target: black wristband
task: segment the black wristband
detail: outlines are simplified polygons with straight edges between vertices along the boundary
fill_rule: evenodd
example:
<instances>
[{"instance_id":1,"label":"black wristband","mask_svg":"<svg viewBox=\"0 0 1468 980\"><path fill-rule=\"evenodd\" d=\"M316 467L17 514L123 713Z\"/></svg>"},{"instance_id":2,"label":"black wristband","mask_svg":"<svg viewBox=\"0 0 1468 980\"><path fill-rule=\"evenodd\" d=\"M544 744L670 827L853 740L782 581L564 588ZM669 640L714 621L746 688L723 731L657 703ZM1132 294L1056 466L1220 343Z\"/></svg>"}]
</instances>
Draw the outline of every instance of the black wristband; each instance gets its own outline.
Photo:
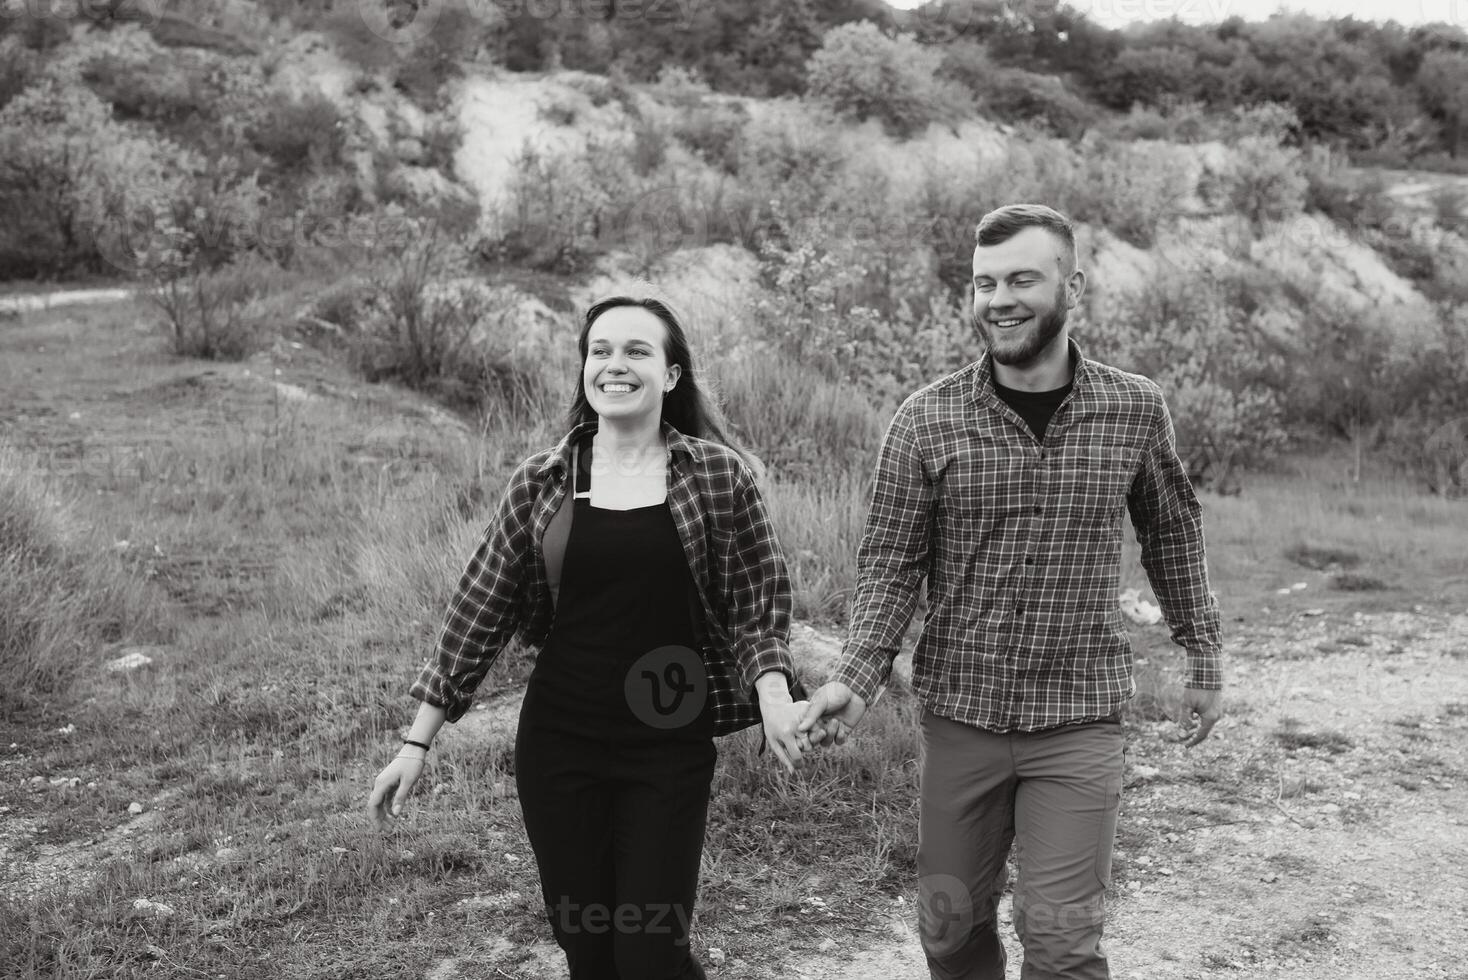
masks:
<instances>
[{"instance_id":1,"label":"black wristband","mask_svg":"<svg viewBox=\"0 0 1468 980\"><path fill-rule=\"evenodd\" d=\"M403 744L422 748L426 752L430 750L430 746L422 742L410 739L404 739Z\"/></svg>"}]
</instances>

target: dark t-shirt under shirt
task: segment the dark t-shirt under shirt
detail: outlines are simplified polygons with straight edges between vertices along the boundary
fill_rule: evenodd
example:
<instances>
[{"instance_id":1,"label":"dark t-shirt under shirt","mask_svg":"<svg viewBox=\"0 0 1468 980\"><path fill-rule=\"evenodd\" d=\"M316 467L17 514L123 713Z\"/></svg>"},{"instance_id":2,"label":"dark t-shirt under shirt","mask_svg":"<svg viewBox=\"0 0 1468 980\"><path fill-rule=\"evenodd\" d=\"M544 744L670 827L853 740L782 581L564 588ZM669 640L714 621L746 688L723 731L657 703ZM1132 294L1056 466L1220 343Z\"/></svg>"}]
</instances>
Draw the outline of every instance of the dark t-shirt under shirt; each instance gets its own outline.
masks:
<instances>
[{"instance_id":1,"label":"dark t-shirt under shirt","mask_svg":"<svg viewBox=\"0 0 1468 980\"><path fill-rule=\"evenodd\" d=\"M996 378L993 382L997 396L1013 409L1022 418L1038 440L1043 441L1047 427L1055 412L1071 390L1073 382L1049 391L1033 392L1019 390L1003 386Z\"/></svg>"}]
</instances>

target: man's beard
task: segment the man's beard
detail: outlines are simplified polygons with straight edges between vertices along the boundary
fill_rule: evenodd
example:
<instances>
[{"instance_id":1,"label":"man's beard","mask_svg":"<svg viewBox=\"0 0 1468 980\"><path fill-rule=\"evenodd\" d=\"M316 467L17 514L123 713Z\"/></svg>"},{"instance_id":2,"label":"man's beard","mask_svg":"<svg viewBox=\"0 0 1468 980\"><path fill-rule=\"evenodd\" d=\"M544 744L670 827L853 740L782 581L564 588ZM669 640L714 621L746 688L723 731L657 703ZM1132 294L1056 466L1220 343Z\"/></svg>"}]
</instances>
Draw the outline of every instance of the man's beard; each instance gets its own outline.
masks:
<instances>
[{"instance_id":1,"label":"man's beard","mask_svg":"<svg viewBox=\"0 0 1468 980\"><path fill-rule=\"evenodd\" d=\"M1033 321L1018 342L1002 346L996 343L988 324L976 315L974 319L976 329L985 343L995 362L1008 366L1023 367L1035 361L1059 335L1068 320L1068 311L1063 304L1057 303L1056 307L1043 317Z\"/></svg>"}]
</instances>

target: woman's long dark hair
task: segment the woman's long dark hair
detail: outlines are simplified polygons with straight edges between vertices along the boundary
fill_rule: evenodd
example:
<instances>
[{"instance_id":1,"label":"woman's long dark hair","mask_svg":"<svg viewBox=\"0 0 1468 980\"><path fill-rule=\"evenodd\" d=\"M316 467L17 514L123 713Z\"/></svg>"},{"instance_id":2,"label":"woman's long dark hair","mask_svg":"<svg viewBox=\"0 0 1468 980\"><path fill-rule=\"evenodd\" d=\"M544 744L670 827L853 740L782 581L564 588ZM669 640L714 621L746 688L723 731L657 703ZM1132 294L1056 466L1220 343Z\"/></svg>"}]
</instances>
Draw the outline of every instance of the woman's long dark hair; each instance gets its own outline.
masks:
<instances>
[{"instance_id":1,"label":"woman's long dark hair","mask_svg":"<svg viewBox=\"0 0 1468 980\"><path fill-rule=\"evenodd\" d=\"M579 368L584 368L589 350L588 338L591 326L603 313L614 308L628 306L643 308L655 315L665 326L667 340L664 353L669 364L677 364L682 371L672 391L663 396L662 419L685 435L720 443L735 451L759 478L763 478L764 470L762 463L729 434L730 427L711 390L696 374L686 333L680 319L666 299L655 296L619 294L600 299L589 307L585 314L578 340ZM567 420L569 428L598 417L590 405L584 387L584 372L578 369Z\"/></svg>"}]
</instances>

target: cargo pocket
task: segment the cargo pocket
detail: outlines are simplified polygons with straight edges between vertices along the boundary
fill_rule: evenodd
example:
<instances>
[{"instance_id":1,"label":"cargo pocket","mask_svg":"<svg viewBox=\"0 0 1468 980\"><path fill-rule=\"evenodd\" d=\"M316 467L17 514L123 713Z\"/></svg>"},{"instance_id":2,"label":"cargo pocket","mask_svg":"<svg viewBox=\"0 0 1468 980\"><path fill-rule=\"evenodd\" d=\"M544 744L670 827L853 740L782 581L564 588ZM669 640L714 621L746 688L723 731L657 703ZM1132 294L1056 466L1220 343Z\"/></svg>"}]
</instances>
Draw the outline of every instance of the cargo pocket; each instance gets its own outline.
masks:
<instances>
[{"instance_id":1,"label":"cargo pocket","mask_svg":"<svg viewBox=\"0 0 1468 980\"><path fill-rule=\"evenodd\" d=\"M1119 760L1112 774L1108 776L1105 788L1105 807L1100 824L1096 851L1095 872L1098 881L1103 891L1111 886L1112 872L1112 861L1123 782L1122 766ZM1120 754L1122 737L1120 726L1116 726L1115 737L1118 743L1118 757Z\"/></svg>"}]
</instances>

